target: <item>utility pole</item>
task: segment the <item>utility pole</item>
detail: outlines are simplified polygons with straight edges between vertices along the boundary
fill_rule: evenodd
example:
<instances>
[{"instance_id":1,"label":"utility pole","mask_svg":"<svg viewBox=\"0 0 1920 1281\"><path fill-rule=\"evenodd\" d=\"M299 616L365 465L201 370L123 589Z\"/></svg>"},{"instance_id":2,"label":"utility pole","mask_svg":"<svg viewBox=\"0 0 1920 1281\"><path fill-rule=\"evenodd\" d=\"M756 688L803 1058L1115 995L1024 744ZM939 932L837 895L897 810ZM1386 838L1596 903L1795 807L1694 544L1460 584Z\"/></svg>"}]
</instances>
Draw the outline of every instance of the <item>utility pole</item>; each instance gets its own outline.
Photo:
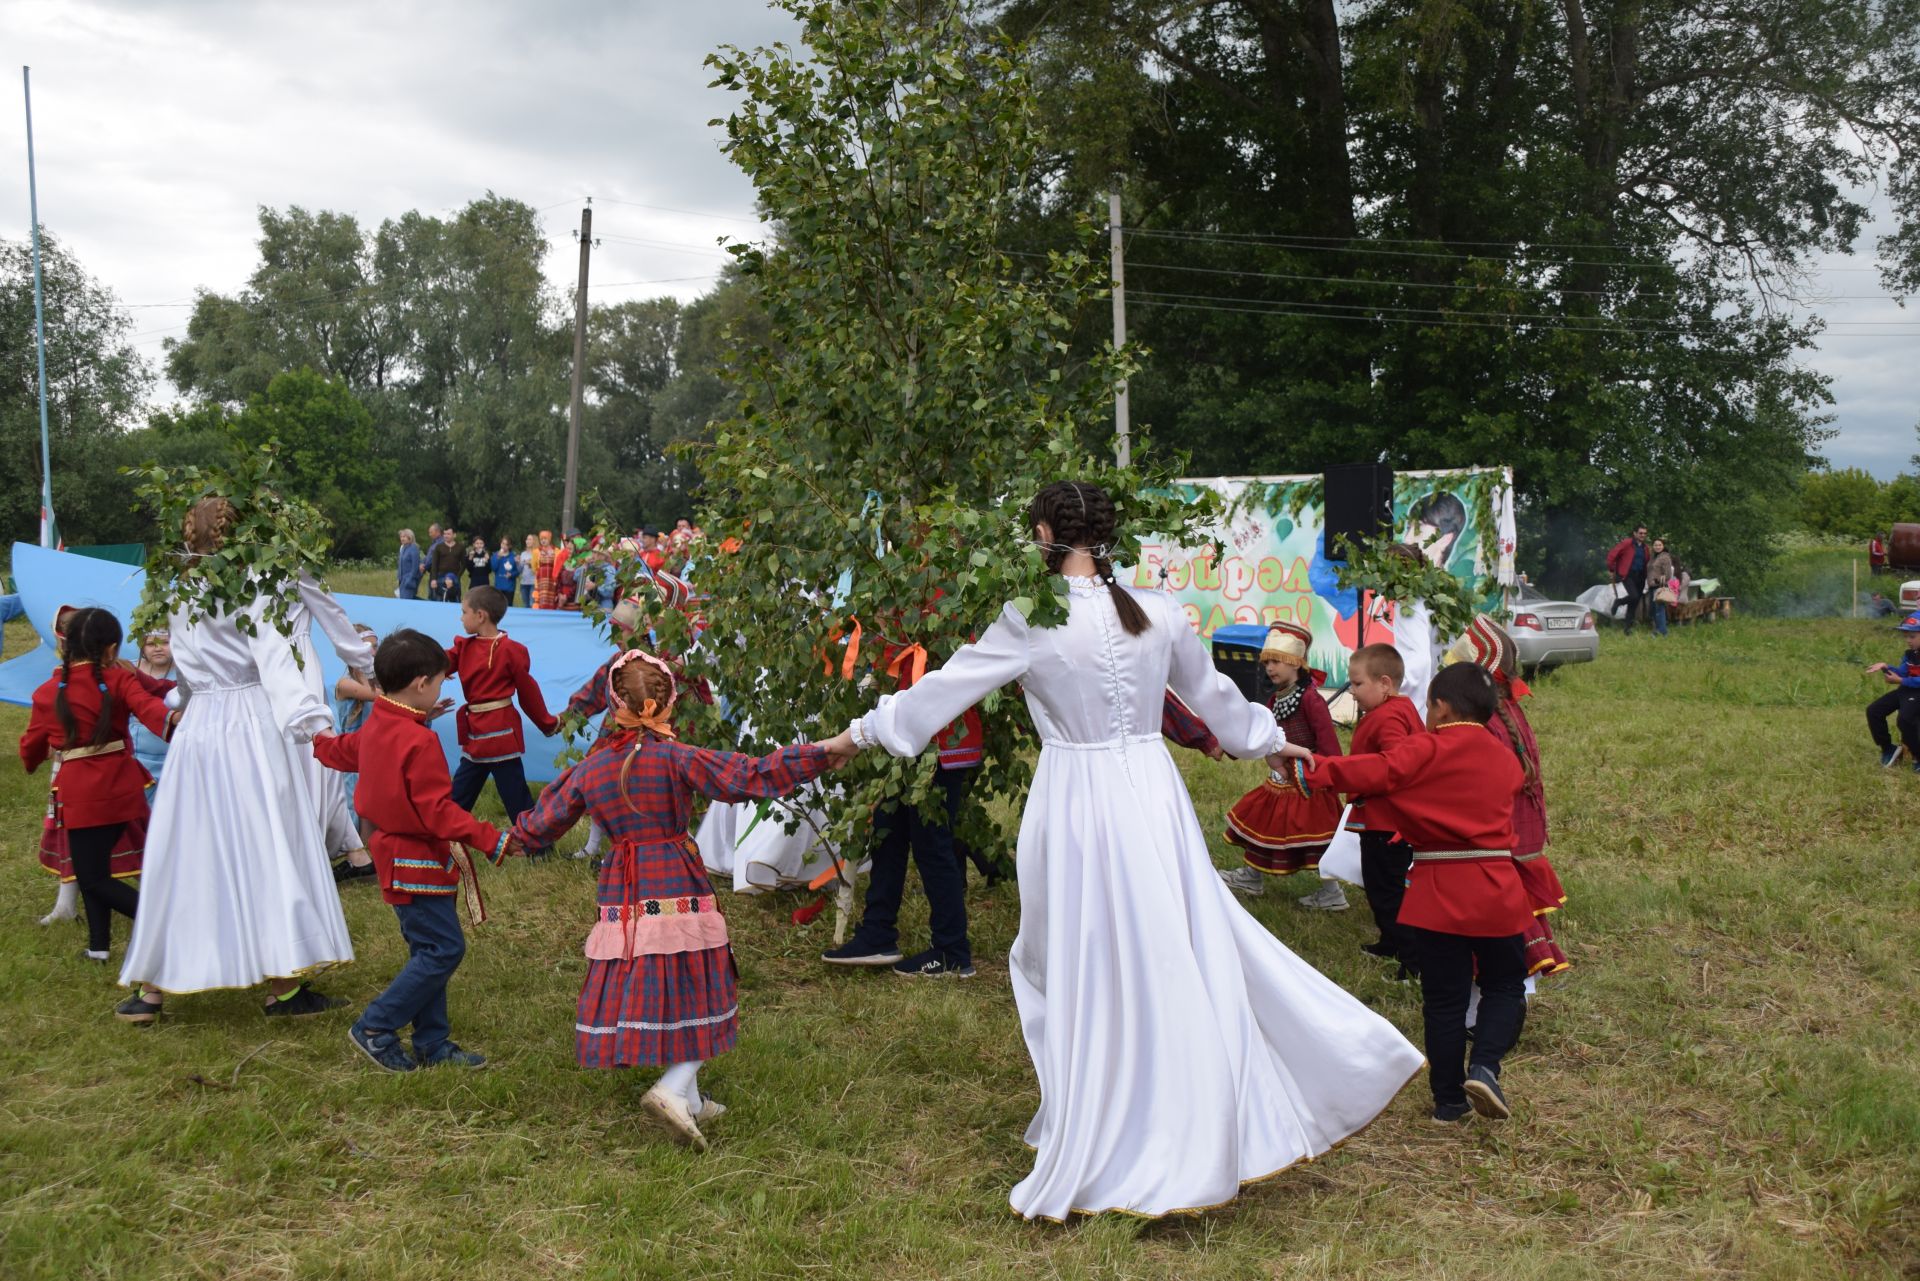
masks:
<instances>
[{"instance_id":1,"label":"utility pole","mask_svg":"<svg viewBox=\"0 0 1920 1281\"><path fill-rule=\"evenodd\" d=\"M1116 188L1108 192L1112 292L1113 344L1116 352L1122 351L1126 343L1126 325L1123 241L1120 196ZM1117 383L1115 409L1115 455L1117 465L1124 468L1130 465L1130 413L1128 380L1123 378Z\"/></svg>"},{"instance_id":2,"label":"utility pole","mask_svg":"<svg viewBox=\"0 0 1920 1281\"><path fill-rule=\"evenodd\" d=\"M51 548L59 544L52 504L45 350L43 283L40 231L37 210L37 186L32 135L30 68L23 65L23 85L29 178L32 261L33 265L39 424L43 479L40 530L41 546Z\"/></svg>"},{"instance_id":3,"label":"utility pole","mask_svg":"<svg viewBox=\"0 0 1920 1281\"><path fill-rule=\"evenodd\" d=\"M564 539L568 530L574 528L577 502L577 468L582 417L588 310L588 288L590 253L593 242L591 236L591 197L588 197L577 236L580 249L569 426L567 444L563 507L559 530Z\"/></svg>"}]
</instances>

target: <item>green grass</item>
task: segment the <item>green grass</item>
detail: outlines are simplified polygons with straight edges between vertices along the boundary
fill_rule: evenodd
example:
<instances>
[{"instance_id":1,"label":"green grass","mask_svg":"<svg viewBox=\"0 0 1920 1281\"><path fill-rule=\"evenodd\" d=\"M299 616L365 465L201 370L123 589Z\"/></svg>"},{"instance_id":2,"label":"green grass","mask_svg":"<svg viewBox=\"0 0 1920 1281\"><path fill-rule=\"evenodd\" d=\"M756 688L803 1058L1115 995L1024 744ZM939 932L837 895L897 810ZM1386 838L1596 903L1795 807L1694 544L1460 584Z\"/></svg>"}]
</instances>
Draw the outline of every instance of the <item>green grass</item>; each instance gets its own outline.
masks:
<instances>
[{"instance_id":1,"label":"green grass","mask_svg":"<svg viewBox=\"0 0 1920 1281\"><path fill-rule=\"evenodd\" d=\"M1017 1140L1036 1101L1004 969L1018 904L1012 888L972 889L977 982L929 986L819 966L828 922L793 928L786 898L727 898L743 978L744 1038L702 1078L732 1109L704 1158L665 1145L637 1117L645 1076L577 1071L570 1028L592 898L585 865L564 859L485 872L494 920L478 931L451 994L457 1037L493 1059L484 1071L380 1075L347 1044L343 1015L288 1029L265 1025L247 992L178 999L154 1030L111 1021L112 975L77 961L78 926L38 927L52 888L32 857L45 778L0 772L0 1277L287 1277L511 1279L555 1277L1462 1278L1883 1277L1920 1269L1920 1003L1912 976L1920 939L1920 885L1909 826L1920 778L1874 769L1858 709L1878 688L1857 669L1894 649L1885 628L1843 621L1737 623L1605 641L1603 661L1542 679L1533 708L1545 752L1556 864L1572 898L1556 925L1577 969L1545 984L1505 1078L1518 1110L1513 1122L1434 1132L1420 1084L1339 1153L1254 1188L1228 1210L1153 1224L1109 1217L1061 1228L1021 1223L1005 1202L1030 1160ZM1252 911L1299 953L1417 1036L1417 1000L1359 955L1367 913L1312 918L1291 906L1297 883L1279 883ZM327 985L359 1003L376 993L403 956L390 913L363 884L344 895L359 960ZM1209 829L1258 768L1183 760ZM907 905L907 938L925 935L918 898ZM18 734L24 713L0 707L0 733Z\"/></svg>"}]
</instances>

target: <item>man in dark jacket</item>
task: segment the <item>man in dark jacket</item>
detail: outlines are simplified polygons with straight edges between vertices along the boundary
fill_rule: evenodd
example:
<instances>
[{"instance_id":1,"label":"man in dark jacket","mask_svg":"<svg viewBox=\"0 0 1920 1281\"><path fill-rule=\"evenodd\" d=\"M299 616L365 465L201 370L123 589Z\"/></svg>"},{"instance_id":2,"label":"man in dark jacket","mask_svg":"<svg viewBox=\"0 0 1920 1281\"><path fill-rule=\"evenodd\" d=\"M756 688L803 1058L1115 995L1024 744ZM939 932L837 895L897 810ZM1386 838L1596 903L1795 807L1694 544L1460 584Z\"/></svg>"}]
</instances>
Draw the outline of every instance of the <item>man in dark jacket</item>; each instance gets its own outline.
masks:
<instances>
[{"instance_id":1,"label":"man in dark jacket","mask_svg":"<svg viewBox=\"0 0 1920 1281\"><path fill-rule=\"evenodd\" d=\"M456 601L459 596L460 575L464 566L464 556L456 544L457 533L449 526L443 532L442 538L429 549L427 555L427 567L430 587L429 598L436 601Z\"/></svg>"},{"instance_id":2,"label":"man in dark jacket","mask_svg":"<svg viewBox=\"0 0 1920 1281\"><path fill-rule=\"evenodd\" d=\"M1648 527L1643 523L1636 527L1630 537L1624 539L1612 549L1606 560L1613 582L1625 585L1625 595L1615 604L1613 613L1625 607L1625 633L1630 634L1645 591L1648 560Z\"/></svg>"}]
</instances>

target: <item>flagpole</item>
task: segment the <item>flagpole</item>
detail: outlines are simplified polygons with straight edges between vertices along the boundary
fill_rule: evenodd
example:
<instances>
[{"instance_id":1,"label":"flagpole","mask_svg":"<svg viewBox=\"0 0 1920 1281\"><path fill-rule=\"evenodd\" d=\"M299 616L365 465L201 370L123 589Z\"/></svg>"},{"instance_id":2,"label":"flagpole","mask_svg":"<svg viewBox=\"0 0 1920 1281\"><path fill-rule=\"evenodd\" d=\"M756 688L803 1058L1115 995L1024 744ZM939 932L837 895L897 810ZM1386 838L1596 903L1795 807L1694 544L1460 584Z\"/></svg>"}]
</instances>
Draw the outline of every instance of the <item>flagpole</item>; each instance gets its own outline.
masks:
<instances>
[{"instance_id":1,"label":"flagpole","mask_svg":"<svg viewBox=\"0 0 1920 1281\"><path fill-rule=\"evenodd\" d=\"M38 401L42 471L41 546L52 547L55 541L51 486L44 314L44 292L33 144L30 80L30 67L23 66L23 91L25 98L27 151L29 174L31 237L34 277L34 294L38 383Z\"/></svg>"}]
</instances>

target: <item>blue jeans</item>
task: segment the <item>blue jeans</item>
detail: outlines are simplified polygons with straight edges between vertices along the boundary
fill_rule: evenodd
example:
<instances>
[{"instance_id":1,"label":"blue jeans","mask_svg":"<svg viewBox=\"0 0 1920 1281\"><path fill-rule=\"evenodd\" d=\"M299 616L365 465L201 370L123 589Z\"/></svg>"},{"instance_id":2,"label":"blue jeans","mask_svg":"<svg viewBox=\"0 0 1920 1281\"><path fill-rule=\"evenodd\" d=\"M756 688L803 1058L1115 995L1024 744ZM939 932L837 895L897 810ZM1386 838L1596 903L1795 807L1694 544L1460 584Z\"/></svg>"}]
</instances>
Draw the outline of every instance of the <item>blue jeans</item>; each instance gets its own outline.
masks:
<instances>
[{"instance_id":1,"label":"blue jeans","mask_svg":"<svg viewBox=\"0 0 1920 1281\"><path fill-rule=\"evenodd\" d=\"M1668 634L1666 604L1655 598L1651 604L1652 628L1655 635L1664 636Z\"/></svg>"},{"instance_id":2,"label":"blue jeans","mask_svg":"<svg viewBox=\"0 0 1920 1281\"><path fill-rule=\"evenodd\" d=\"M522 608L530 608L532 604L533 585L524 583L519 586L520 601Z\"/></svg>"},{"instance_id":3,"label":"blue jeans","mask_svg":"<svg viewBox=\"0 0 1920 1281\"><path fill-rule=\"evenodd\" d=\"M366 1006L357 1026L377 1041L411 1025L413 1049L418 1057L429 1058L451 1036L445 987L464 956L466 945L459 919L457 895L416 895L410 903L393 905L402 933L410 948L409 961L385 990Z\"/></svg>"},{"instance_id":4,"label":"blue jeans","mask_svg":"<svg viewBox=\"0 0 1920 1281\"><path fill-rule=\"evenodd\" d=\"M854 936L862 944L891 950L898 942L897 916L904 892L909 854L919 871L923 891L928 901L931 944L951 964L972 964L965 903L965 874L951 827L977 769L939 769L935 784L944 795L945 822L929 822L909 805L882 809L875 817L875 838L864 914Z\"/></svg>"}]
</instances>

